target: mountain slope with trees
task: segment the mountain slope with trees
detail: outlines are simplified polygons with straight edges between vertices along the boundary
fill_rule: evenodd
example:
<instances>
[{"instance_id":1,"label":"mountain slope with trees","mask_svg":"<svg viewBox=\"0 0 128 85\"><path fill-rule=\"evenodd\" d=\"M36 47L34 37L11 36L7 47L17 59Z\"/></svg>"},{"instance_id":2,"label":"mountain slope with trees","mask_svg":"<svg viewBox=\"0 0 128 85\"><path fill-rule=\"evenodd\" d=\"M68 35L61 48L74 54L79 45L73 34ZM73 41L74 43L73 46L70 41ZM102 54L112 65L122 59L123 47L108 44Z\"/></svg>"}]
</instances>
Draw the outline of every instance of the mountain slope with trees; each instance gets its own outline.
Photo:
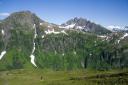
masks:
<instances>
[{"instance_id":1,"label":"mountain slope with trees","mask_svg":"<svg viewBox=\"0 0 128 85\"><path fill-rule=\"evenodd\" d=\"M39 18L34 14L29 11L24 11L20 12L17 12L12 14L1 22L0 25L0 52L6 51L6 53L2 58L0 61L0 70L19 69L37 68L59 70L63 70L84 69L88 69L107 70L117 68L127 68L128 66L128 57L127 59L128 51L128 46L127 42L128 40L127 33L124 32L112 33L109 31L98 25L94 24L89 28L88 26L88 29L93 29L90 31L85 31L77 30L73 28L72 29L58 28L61 26L53 24L52 24L42 20ZM34 58L30 57L31 53L33 53ZM33 62L38 66L36 67L31 63ZM84 21L80 21L81 23L83 22L84 24Z\"/></svg>"}]
</instances>

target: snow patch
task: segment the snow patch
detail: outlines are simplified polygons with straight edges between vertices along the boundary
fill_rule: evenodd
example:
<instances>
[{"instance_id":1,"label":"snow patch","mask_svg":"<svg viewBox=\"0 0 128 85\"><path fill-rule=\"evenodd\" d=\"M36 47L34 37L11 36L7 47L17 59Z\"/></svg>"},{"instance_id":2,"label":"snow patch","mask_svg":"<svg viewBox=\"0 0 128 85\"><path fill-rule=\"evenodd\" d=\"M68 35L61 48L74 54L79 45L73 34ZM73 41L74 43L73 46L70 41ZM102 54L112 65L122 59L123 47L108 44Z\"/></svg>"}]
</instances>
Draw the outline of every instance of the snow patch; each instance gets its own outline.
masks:
<instances>
[{"instance_id":1,"label":"snow patch","mask_svg":"<svg viewBox=\"0 0 128 85\"><path fill-rule=\"evenodd\" d=\"M45 31L44 30L45 34L53 34L51 33L56 34L58 34L63 33L67 35L67 33L63 30L60 32L55 31L54 29L51 30L47 29L49 30Z\"/></svg>"},{"instance_id":2,"label":"snow patch","mask_svg":"<svg viewBox=\"0 0 128 85\"><path fill-rule=\"evenodd\" d=\"M85 66L83 61L81 61L81 65L84 69Z\"/></svg>"},{"instance_id":3,"label":"snow patch","mask_svg":"<svg viewBox=\"0 0 128 85\"><path fill-rule=\"evenodd\" d=\"M63 52L62 56L66 55L64 54Z\"/></svg>"},{"instance_id":4,"label":"snow patch","mask_svg":"<svg viewBox=\"0 0 128 85\"><path fill-rule=\"evenodd\" d=\"M79 26L75 24L77 23L73 23L73 24L63 26L59 26L59 28L70 29L71 27L71 29L75 27L75 29L82 30L86 27L84 26Z\"/></svg>"},{"instance_id":5,"label":"snow patch","mask_svg":"<svg viewBox=\"0 0 128 85\"><path fill-rule=\"evenodd\" d=\"M76 25L75 24L71 24L71 25L66 26L66 28L72 28Z\"/></svg>"},{"instance_id":6,"label":"snow patch","mask_svg":"<svg viewBox=\"0 0 128 85\"><path fill-rule=\"evenodd\" d=\"M110 37L106 37L106 40L110 39L108 38Z\"/></svg>"},{"instance_id":7,"label":"snow patch","mask_svg":"<svg viewBox=\"0 0 128 85\"><path fill-rule=\"evenodd\" d=\"M34 41L37 37L36 27L34 23L33 27L35 30L33 42L33 47L32 52L30 56L31 60L31 63L36 67L38 66L36 65L34 59L35 61L34 51L35 53L35 42Z\"/></svg>"},{"instance_id":8,"label":"snow patch","mask_svg":"<svg viewBox=\"0 0 128 85\"><path fill-rule=\"evenodd\" d=\"M118 45L122 39L123 40L126 36L127 38L128 34L128 33L126 33L118 40L117 41Z\"/></svg>"},{"instance_id":9,"label":"snow patch","mask_svg":"<svg viewBox=\"0 0 128 85\"><path fill-rule=\"evenodd\" d=\"M51 28L50 24L48 27L49 28Z\"/></svg>"},{"instance_id":10,"label":"snow patch","mask_svg":"<svg viewBox=\"0 0 128 85\"><path fill-rule=\"evenodd\" d=\"M120 40L117 40L118 45L120 42Z\"/></svg>"},{"instance_id":11,"label":"snow patch","mask_svg":"<svg viewBox=\"0 0 128 85\"><path fill-rule=\"evenodd\" d=\"M40 25L43 25L43 23L40 23Z\"/></svg>"},{"instance_id":12,"label":"snow patch","mask_svg":"<svg viewBox=\"0 0 128 85\"><path fill-rule=\"evenodd\" d=\"M42 35L42 38L44 38L44 35Z\"/></svg>"},{"instance_id":13,"label":"snow patch","mask_svg":"<svg viewBox=\"0 0 128 85\"><path fill-rule=\"evenodd\" d=\"M97 41L94 41L94 46L97 46Z\"/></svg>"},{"instance_id":14,"label":"snow patch","mask_svg":"<svg viewBox=\"0 0 128 85\"><path fill-rule=\"evenodd\" d=\"M35 41L33 44L32 55L35 51Z\"/></svg>"},{"instance_id":15,"label":"snow patch","mask_svg":"<svg viewBox=\"0 0 128 85\"><path fill-rule=\"evenodd\" d=\"M102 35L98 36L100 35L96 36L103 39L103 42L105 40L109 40L109 36Z\"/></svg>"},{"instance_id":16,"label":"snow patch","mask_svg":"<svg viewBox=\"0 0 128 85\"><path fill-rule=\"evenodd\" d=\"M35 23L33 26L33 29L37 28L36 27Z\"/></svg>"},{"instance_id":17,"label":"snow patch","mask_svg":"<svg viewBox=\"0 0 128 85\"><path fill-rule=\"evenodd\" d=\"M51 33L55 34L59 34L61 32L55 32L54 29L50 30L48 28L48 30L44 32L47 34L53 34Z\"/></svg>"},{"instance_id":18,"label":"snow patch","mask_svg":"<svg viewBox=\"0 0 128 85\"><path fill-rule=\"evenodd\" d=\"M37 37L36 27L35 30L34 39L38 38Z\"/></svg>"},{"instance_id":19,"label":"snow patch","mask_svg":"<svg viewBox=\"0 0 128 85\"><path fill-rule=\"evenodd\" d=\"M54 53L57 54L56 50L55 49Z\"/></svg>"},{"instance_id":20,"label":"snow patch","mask_svg":"<svg viewBox=\"0 0 128 85\"><path fill-rule=\"evenodd\" d=\"M37 66L34 61L35 60L35 56L32 54L30 56L31 58L31 62L36 68Z\"/></svg>"},{"instance_id":21,"label":"snow patch","mask_svg":"<svg viewBox=\"0 0 128 85\"><path fill-rule=\"evenodd\" d=\"M76 55L76 51L72 52L75 54L73 55Z\"/></svg>"},{"instance_id":22,"label":"snow patch","mask_svg":"<svg viewBox=\"0 0 128 85\"><path fill-rule=\"evenodd\" d=\"M91 52L89 55L92 56Z\"/></svg>"},{"instance_id":23,"label":"snow patch","mask_svg":"<svg viewBox=\"0 0 128 85\"><path fill-rule=\"evenodd\" d=\"M0 55L0 61L2 58L6 53L6 51L2 51Z\"/></svg>"},{"instance_id":24,"label":"snow patch","mask_svg":"<svg viewBox=\"0 0 128 85\"><path fill-rule=\"evenodd\" d=\"M63 26L59 26L59 28L66 28Z\"/></svg>"},{"instance_id":25,"label":"snow patch","mask_svg":"<svg viewBox=\"0 0 128 85\"><path fill-rule=\"evenodd\" d=\"M75 24L70 24L72 25L63 26L59 26L59 28L66 28L64 29L74 28L75 26Z\"/></svg>"},{"instance_id":26,"label":"snow patch","mask_svg":"<svg viewBox=\"0 0 128 85\"><path fill-rule=\"evenodd\" d=\"M128 36L128 33L126 33L119 39L123 39Z\"/></svg>"},{"instance_id":27,"label":"snow patch","mask_svg":"<svg viewBox=\"0 0 128 85\"><path fill-rule=\"evenodd\" d=\"M101 38L106 38L106 36L97 36Z\"/></svg>"},{"instance_id":28,"label":"snow patch","mask_svg":"<svg viewBox=\"0 0 128 85\"><path fill-rule=\"evenodd\" d=\"M81 26L77 26L76 28L81 30L85 28Z\"/></svg>"},{"instance_id":29,"label":"snow patch","mask_svg":"<svg viewBox=\"0 0 128 85\"><path fill-rule=\"evenodd\" d=\"M5 33L3 29L1 31L2 35L6 34Z\"/></svg>"},{"instance_id":30,"label":"snow patch","mask_svg":"<svg viewBox=\"0 0 128 85\"><path fill-rule=\"evenodd\" d=\"M62 33L68 35L63 29L61 32Z\"/></svg>"}]
</instances>

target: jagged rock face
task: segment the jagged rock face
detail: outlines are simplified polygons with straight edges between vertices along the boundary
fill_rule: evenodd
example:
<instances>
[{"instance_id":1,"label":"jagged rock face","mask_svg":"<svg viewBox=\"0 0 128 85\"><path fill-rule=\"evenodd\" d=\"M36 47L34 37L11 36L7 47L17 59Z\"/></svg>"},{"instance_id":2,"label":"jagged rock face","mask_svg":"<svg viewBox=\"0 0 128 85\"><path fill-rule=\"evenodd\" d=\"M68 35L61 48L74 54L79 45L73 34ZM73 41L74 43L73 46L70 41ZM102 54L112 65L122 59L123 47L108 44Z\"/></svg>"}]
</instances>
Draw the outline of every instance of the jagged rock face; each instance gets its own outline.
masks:
<instances>
[{"instance_id":1,"label":"jagged rock face","mask_svg":"<svg viewBox=\"0 0 128 85\"><path fill-rule=\"evenodd\" d=\"M61 24L63 25L70 24L68 25L76 23L77 26L84 26L88 23L90 22L85 19L81 18L74 17L76 18L70 20L65 23L67 24Z\"/></svg>"},{"instance_id":2,"label":"jagged rock face","mask_svg":"<svg viewBox=\"0 0 128 85\"><path fill-rule=\"evenodd\" d=\"M77 17L73 19L72 19L61 25L63 29L64 28L71 28L79 30L86 31L99 34L103 34L110 33L110 31L103 27L97 24L91 22L87 20L82 18L77 18Z\"/></svg>"}]
</instances>

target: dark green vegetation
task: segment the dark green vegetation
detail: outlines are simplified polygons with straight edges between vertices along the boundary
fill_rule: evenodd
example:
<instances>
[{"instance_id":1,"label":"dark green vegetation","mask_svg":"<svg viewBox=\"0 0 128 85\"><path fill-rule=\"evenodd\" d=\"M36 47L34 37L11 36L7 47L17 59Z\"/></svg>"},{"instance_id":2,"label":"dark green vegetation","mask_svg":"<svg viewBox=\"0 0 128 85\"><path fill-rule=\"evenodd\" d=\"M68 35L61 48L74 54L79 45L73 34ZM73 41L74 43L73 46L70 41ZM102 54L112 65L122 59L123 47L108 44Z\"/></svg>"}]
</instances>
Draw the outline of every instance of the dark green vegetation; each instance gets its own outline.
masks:
<instances>
[{"instance_id":1,"label":"dark green vegetation","mask_svg":"<svg viewBox=\"0 0 128 85\"><path fill-rule=\"evenodd\" d=\"M39 67L40 66L42 68L52 68L56 70L59 69L65 69L69 70L74 69L85 68L101 70L106 70L114 68L123 68L127 67L127 52L125 51L127 48L127 43L122 45L114 44L113 43L113 42L117 42L113 40L113 39L108 42L109 41L103 41L95 35L90 34L88 33L72 32L68 32L69 35L62 35L64 34L56 35L52 34L47 36L43 39L37 39L37 49L35 53L37 56L36 61Z\"/></svg>"},{"instance_id":2,"label":"dark green vegetation","mask_svg":"<svg viewBox=\"0 0 128 85\"><path fill-rule=\"evenodd\" d=\"M41 20L34 14L28 11L24 12L18 12L14 13L0 23L0 31L4 30L5 34L0 33L0 51L6 50L7 52L5 56L0 60L0 70L19 69L33 68L33 67L30 61L30 57L33 47L33 41L35 33L35 29L33 28L34 24L36 29L37 37L34 41L35 43L35 53L34 51L35 58L35 62L39 68L46 69L44 68L55 70L62 70L85 69L108 70L118 68L127 68L128 66L128 56L127 58L128 53L127 48L128 50L127 37L124 39L119 42L121 43L117 43L117 41L122 35L123 37L123 33L112 33L106 34L104 35L108 37L103 38L96 34L92 32L84 32L77 30L65 30L66 34L62 33L58 34L50 33L52 34L45 34L45 32L49 29L55 29L55 31L59 31L60 32L65 29L59 29L56 25L47 23L47 22ZM40 23L44 23L41 26ZM48 27L50 24L51 28ZM108 31L105 32L108 33ZM41 37L44 36L44 38Z\"/></svg>"},{"instance_id":3,"label":"dark green vegetation","mask_svg":"<svg viewBox=\"0 0 128 85\"><path fill-rule=\"evenodd\" d=\"M56 70L68 70L84 68L94 69L101 70L108 70L114 68L123 68L127 67L127 51L125 51L127 48L127 43L120 46L120 45L112 44L113 40L109 41L110 42L104 41L103 41L95 35L89 34L90 33L72 32L68 32L67 31L68 35L62 34L54 35L56 34L46 35L44 39L43 40L40 36L35 40L36 44L35 57L36 55L35 61L38 67L41 68L50 68ZM11 39L8 45L7 49L7 53L2 59L0 63L1 69L0 67L1 70L22 68L26 68L31 67L30 59L29 55L30 56L32 48L32 34L30 33L25 33L21 31L12 30L13 34Z\"/></svg>"}]
</instances>

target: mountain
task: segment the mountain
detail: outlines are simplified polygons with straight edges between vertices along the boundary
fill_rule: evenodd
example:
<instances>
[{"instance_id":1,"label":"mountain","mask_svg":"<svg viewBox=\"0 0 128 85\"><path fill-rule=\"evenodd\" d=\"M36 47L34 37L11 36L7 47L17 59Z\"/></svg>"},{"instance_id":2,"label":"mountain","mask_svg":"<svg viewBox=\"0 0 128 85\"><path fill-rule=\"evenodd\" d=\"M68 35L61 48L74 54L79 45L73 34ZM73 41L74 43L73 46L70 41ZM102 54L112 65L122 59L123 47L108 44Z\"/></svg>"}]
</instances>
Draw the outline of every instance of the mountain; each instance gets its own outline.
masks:
<instances>
[{"instance_id":1,"label":"mountain","mask_svg":"<svg viewBox=\"0 0 128 85\"><path fill-rule=\"evenodd\" d=\"M1 22L0 25L0 58L0 70L21 69L26 69L39 68L43 69L62 70L84 69L108 70L110 69L117 68L127 68L128 66L128 57L127 59L128 51L128 34L123 32L118 33L112 32L112 33L99 25L92 23L91 22L84 19L75 18L75 19L69 21L65 24L61 24L61 29L59 25L58 25L46 22L47 21L42 20L35 14L29 11L23 11L19 12L16 12L12 14ZM78 28L85 27L81 29L76 29L79 25L80 27Z\"/></svg>"},{"instance_id":2,"label":"mountain","mask_svg":"<svg viewBox=\"0 0 128 85\"><path fill-rule=\"evenodd\" d=\"M2 30L3 30L5 34L4 33L4 38L7 43L10 38L12 34L11 33L12 29L13 31L16 30L14 31L20 30L25 32L29 32L33 30L32 27L33 29L33 24L36 24L37 28L39 26L39 22L45 22L40 19L34 14L29 11L22 11L20 12L16 12L11 14L11 15L1 22L1 26L0 24ZM39 29L36 30L39 31Z\"/></svg>"},{"instance_id":3,"label":"mountain","mask_svg":"<svg viewBox=\"0 0 128 85\"><path fill-rule=\"evenodd\" d=\"M65 23L60 26L60 28L73 29L79 30L87 32L95 33L100 34L106 34L111 32L104 27L100 25L94 23L85 19L81 18L74 17L76 18L69 20Z\"/></svg>"},{"instance_id":4,"label":"mountain","mask_svg":"<svg viewBox=\"0 0 128 85\"><path fill-rule=\"evenodd\" d=\"M111 25L113 26L108 26L107 29L114 32L128 32L128 26L120 27L121 26L117 26Z\"/></svg>"}]
</instances>

